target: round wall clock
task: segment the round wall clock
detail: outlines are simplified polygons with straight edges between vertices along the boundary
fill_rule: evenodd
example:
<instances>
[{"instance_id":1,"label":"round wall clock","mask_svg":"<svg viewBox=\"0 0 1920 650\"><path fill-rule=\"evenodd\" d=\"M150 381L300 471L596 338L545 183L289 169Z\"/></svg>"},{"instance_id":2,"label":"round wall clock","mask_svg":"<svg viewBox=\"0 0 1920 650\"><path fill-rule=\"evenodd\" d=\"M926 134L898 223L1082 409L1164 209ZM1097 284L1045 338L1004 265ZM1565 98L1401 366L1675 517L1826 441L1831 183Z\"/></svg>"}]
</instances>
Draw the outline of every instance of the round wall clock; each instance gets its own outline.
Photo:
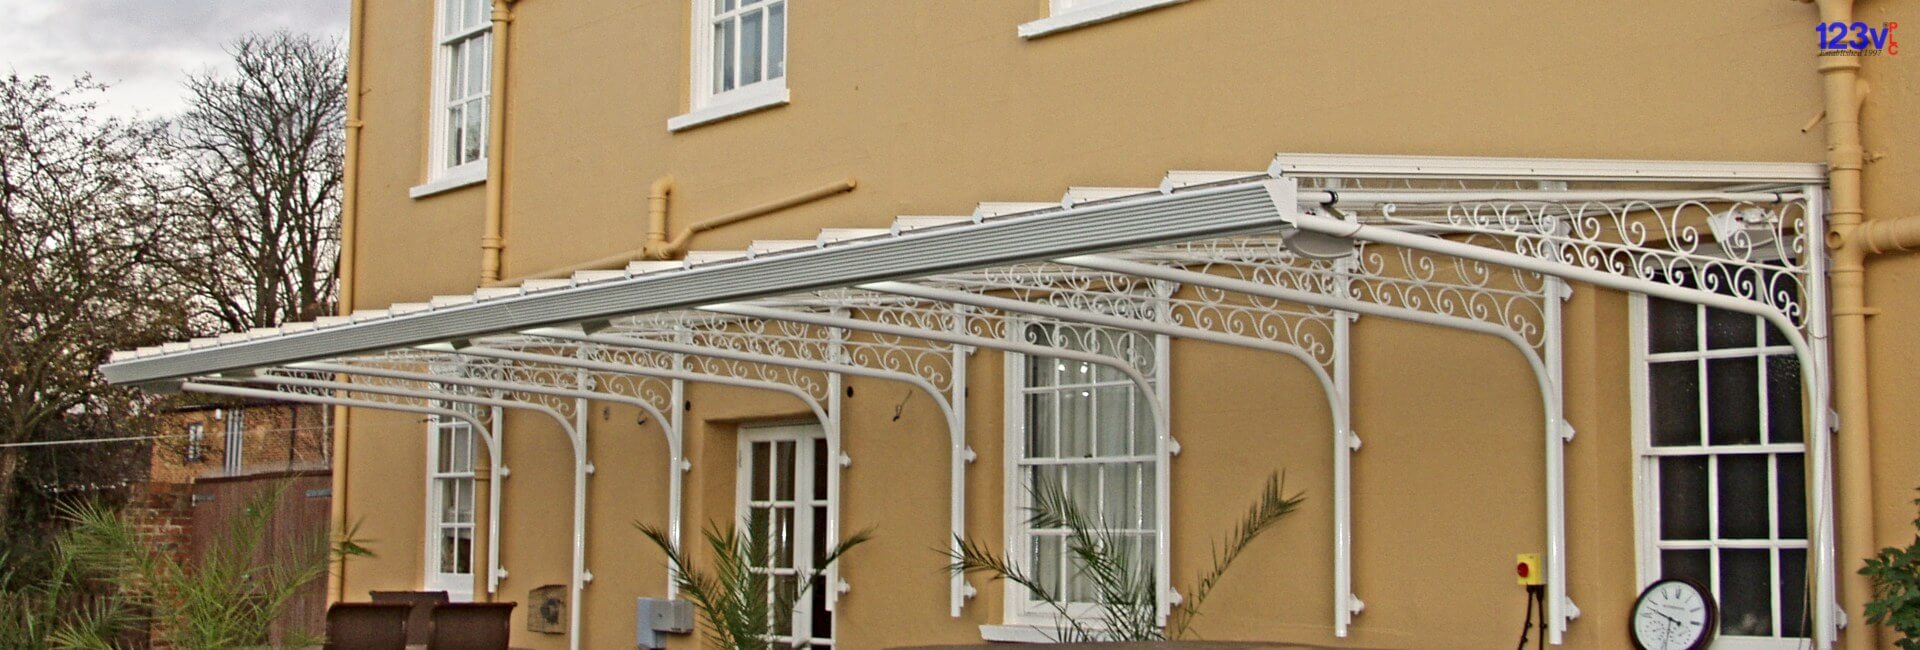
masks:
<instances>
[{"instance_id":1,"label":"round wall clock","mask_svg":"<svg viewBox=\"0 0 1920 650\"><path fill-rule=\"evenodd\" d=\"M1635 646L1641 650L1700 650L1706 648L1714 638L1718 622L1717 605L1709 591L1697 583L1684 579L1662 579L1648 586L1640 595L1631 611L1629 630Z\"/></svg>"}]
</instances>

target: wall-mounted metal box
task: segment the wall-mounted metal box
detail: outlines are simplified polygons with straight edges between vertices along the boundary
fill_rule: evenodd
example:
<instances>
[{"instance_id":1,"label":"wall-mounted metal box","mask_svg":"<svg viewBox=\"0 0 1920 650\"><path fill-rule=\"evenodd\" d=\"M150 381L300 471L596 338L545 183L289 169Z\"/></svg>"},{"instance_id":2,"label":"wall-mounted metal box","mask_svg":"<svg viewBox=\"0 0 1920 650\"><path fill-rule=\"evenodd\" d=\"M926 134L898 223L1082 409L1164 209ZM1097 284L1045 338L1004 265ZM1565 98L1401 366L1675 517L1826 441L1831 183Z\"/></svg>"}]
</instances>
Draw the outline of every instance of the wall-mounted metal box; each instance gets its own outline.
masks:
<instances>
[{"instance_id":1,"label":"wall-mounted metal box","mask_svg":"<svg viewBox=\"0 0 1920 650\"><path fill-rule=\"evenodd\" d=\"M694 632L694 614L692 604L688 601L651 598L639 598L637 602L637 645L644 648L660 649L666 647L666 634L686 634Z\"/></svg>"}]
</instances>

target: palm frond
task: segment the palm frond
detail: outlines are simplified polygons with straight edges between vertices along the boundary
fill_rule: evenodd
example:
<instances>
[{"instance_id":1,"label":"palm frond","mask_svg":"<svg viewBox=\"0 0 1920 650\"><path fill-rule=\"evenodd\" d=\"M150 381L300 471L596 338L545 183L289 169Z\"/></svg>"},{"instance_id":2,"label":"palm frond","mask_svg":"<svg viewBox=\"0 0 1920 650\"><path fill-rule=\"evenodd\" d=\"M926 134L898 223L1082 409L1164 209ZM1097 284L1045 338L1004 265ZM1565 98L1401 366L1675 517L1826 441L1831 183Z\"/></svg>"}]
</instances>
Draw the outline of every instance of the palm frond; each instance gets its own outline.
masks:
<instances>
[{"instance_id":1,"label":"palm frond","mask_svg":"<svg viewBox=\"0 0 1920 650\"><path fill-rule=\"evenodd\" d=\"M1018 563L977 541L956 536L954 548L941 550L949 559L948 572L960 574L983 574L1021 586L1056 614L1059 627L1054 641L1148 641L1186 637L1201 608L1235 560L1260 536L1274 527L1304 501L1303 493L1284 494L1284 472L1271 475L1258 499L1213 554L1213 565L1200 579L1191 596L1171 610L1170 628L1162 629L1159 618L1155 558L1141 538L1088 513L1058 481L1042 479L1031 485L1027 521L1031 529L1061 531L1075 580L1084 580L1091 586L1098 625L1085 624L1073 615L1064 594L1050 592Z\"/></svg>"},{"instance_id":2,"label":"palm frond","mask_svg":"<svg viewBox=\"0 0 1920 650\"><path fill-rule=\"evenodd\" d=\"M1191 594L1177 609L1172 624L1174 637L1184 637L1190 630L1193 622L1200 614L1201 608L1232 564L1255 540L1297 509L1305 500L1304 492L1296 492L1290 496L1285 495L1285 472L1277 472L1270 475L1256 502L1213 552L1211 568L1201 577Z\"/></svg>"},{"instance_id":3,"label":"palm frond","mask_svg":"<svg viewBox=\"0 0 1920 650\"><path fill-rule=\"evenodd\" d=\"M762 567L770 566L768 523L764 517L747 517L745 531L731 524L723 528L711 522L701 531L713 561L712 570L701 569L661 528L635 522L636 528L666 554L678 591L698 610L705 636L712 646L734 650L760 650L770 647L771 638L787 625L796 606L825 572L850 550L872 539L871 530L862 530L833 547L808 574L792 576L792 585L773 579Z\"/></svg>"}]
</instances>

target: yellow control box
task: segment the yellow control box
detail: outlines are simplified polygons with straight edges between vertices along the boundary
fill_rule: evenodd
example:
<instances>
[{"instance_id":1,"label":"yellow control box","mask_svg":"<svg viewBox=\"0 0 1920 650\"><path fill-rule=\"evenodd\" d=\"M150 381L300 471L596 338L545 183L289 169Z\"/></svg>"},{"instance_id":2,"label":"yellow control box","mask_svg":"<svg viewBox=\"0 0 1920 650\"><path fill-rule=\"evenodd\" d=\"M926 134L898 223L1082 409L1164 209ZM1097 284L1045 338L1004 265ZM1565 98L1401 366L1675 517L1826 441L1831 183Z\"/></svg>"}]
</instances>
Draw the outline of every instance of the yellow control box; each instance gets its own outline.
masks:
<instances>
[{"instance_id":1,"label":"yellow control box","mask_svg":"<svg viewBox=\"0 0 1920 650\"><path fill-rule=\"evenodd\" d=\"M1525 586L1539 586L1545 584L1544 571L1540 554L1534 553L1518 554L1516 564L1517 584Z\"/></svg>"}]
</instances>

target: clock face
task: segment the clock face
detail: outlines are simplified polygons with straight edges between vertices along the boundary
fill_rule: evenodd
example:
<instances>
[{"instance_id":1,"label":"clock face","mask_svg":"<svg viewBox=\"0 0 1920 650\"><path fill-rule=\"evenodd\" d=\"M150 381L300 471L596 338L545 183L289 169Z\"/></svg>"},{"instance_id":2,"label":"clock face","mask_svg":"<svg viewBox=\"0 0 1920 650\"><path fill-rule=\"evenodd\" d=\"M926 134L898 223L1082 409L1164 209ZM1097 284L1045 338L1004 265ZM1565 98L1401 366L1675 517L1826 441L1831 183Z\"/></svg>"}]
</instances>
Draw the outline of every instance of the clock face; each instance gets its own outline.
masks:
<instances>
[{"instance_id":1,"label":"clock face","mask_svg":"<svg viewBox=\"0 0 1920 650\"><path fill-rule=\"evenodd\" d=\"M1704 647L1715 631L1716 608L1709 594L1693 582L1681 580L1661 580L1648 587L1642 594L1633 609L1630 628L1637 645L1647 650L1690 650Z\"/></svg>"}]
</instances>

